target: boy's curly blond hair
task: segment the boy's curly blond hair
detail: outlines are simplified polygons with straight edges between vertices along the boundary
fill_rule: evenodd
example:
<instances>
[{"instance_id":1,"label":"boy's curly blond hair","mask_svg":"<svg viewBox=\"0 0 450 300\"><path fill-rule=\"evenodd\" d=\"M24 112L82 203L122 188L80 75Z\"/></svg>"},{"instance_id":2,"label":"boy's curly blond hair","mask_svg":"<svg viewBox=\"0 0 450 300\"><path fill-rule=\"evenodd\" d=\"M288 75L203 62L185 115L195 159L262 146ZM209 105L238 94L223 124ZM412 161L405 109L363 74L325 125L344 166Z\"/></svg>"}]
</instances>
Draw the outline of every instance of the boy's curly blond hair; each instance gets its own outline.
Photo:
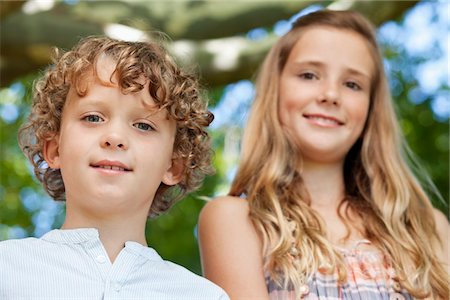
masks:
<instances>
[{"instance_id":1,"label":"boy's curly blond hair","mask_svg":"<svg viewBox=\"0 0 450 300\"><path fill-rule=\"evenodd\" d=\"M83 84L83 77L94 70L98 60L102 56L112 58L117 65L114 75L118 77L118 85L124 94L136 92L143 89L142 78L150 83L148 91L159 109L166 109L169 117L176 121L177 127L173 151L175 158L182 158L184 165L184 172L181 182L174 186L168 186L161 182L149 212L150 216L156 216L167 210L175 202L188 193L199 187L205 175L212 174L210 141L206 128L213 119L213 114L207 110L207 105L200 93L197 78L180 69L173 61L162 46L153 42L129 42L116 40L106 37L89 37L82 40L70 51L60 54L57 50L53 64L46 72L44 76L36 81L32 109L27 122L20 128L18 138L20 147L33 165L35 174L51 197L57 200L65 200L65 186L59 169L50 168L43 157L43 149L45 141L49 140L60 131L62 113L69 89L73 87L81 97L88 92Z\"/></svg>"}]
</instances>

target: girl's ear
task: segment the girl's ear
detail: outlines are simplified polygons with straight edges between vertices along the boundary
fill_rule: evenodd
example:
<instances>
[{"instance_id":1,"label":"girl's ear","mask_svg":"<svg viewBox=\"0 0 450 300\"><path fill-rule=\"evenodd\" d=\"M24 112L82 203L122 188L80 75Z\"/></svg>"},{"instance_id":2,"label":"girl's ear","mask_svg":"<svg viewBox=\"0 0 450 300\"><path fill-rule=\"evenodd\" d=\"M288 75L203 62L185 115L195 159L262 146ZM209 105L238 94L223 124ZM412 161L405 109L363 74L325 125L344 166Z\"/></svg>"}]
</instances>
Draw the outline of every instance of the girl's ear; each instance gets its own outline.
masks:
<instances>
[{"instance_id":1,"label":"girl's ear","mask_svg":"<svg viewBox=\"0 0 450 300\"><path fill-rule=\"evenodd\" d=\"M184 160L181 158L173 158L170 166L165 173L162 180L163 183L170 186L175 185L181 181L183 177L185 168L184 164Z\"/></svg>"},{"instance_id":2,"label":"girl's ear","mask_svg":"<svg viewBox=\"0 0 450 300\"><path fill-rule=\"evenodd\" d=\"M59 152L59 136L55 135L53 138L44 142L43 153L44 158L47 163L50 167L54 169L59 169L60 167Z\"/></svg>"}]
</instances>

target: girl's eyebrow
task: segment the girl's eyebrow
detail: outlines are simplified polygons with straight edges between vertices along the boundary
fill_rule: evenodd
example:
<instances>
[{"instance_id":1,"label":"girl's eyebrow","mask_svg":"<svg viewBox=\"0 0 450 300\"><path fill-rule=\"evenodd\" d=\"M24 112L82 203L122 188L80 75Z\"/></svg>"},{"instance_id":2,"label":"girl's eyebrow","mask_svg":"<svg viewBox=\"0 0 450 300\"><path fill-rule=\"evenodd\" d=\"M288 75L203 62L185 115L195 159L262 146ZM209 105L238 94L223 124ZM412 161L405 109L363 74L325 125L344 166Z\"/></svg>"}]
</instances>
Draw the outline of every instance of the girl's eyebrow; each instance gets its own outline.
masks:
<instances>
[{"instance_id":1,"label":"girl's eyebrow","mask_svg":"<svg viewBox=\"0 0 450 300\"><path fill-rule=\"evenodd\" d=\"M293 62L294 67L312 66L313 67L324 67L326 64L320 61L312 60L301 60ZM349 73L353 75L360 76L364 77L370 80L371 76L365 72L356 68L352 67L347 67L346 70Z\"/></svg>"},{"instance_id":2,"label":"girl's eyebrow","mask_svg":"<svg viewBox=\"0 0 450 300\"><path fill-rule=\"evenodd\" d=\"M311 60L298 60L300 61L295 61L291 64L294 65L296 67L308 66L319 67L323 67L325 64L319 61Z\"/></svg>"},{"instance_id":3,"label":"girl's eyebrow","mask_svg":"<svg viewBox=\"0 0 450 300\"><path fill-rule=\"evenodd\" d=\"M351 74L356 76L360 76L365 78L369 80L371 79L371 76L363 71L357 70L359 69L352 68L348 68L347 71Z\"/></svg>"}]
</instances>

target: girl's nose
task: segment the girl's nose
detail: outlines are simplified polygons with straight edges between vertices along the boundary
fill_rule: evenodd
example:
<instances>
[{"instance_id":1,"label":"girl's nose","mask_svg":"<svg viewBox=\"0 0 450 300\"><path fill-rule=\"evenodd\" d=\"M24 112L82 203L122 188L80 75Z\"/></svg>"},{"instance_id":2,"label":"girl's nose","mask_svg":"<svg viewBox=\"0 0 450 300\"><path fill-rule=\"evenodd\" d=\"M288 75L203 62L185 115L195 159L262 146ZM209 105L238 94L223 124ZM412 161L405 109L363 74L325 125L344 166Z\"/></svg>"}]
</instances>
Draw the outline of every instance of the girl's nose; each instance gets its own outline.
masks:
<instances>
[{"instance_id":1,"label":"girl's nose","mask_svg":"<svg viewBox=\"0 0 450 300\"><path fill-rule=\"evenodd\" d=\"M335 105L339 105L340 104L340 100L339 87L337 83L329 82L324 82L323 85L323 89L322 89L318 99L320 103L327 103Z\"/></svg>"}]
</instances>

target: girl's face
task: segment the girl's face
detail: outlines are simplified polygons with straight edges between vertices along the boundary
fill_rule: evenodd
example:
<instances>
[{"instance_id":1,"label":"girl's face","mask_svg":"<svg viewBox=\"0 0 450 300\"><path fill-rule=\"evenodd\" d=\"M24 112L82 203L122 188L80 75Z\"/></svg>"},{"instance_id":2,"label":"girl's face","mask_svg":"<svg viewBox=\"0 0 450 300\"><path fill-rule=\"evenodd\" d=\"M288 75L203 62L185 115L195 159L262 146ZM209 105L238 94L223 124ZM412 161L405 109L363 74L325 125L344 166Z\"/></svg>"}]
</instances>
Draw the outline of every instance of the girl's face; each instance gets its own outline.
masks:
<instances>
[{"instance_id":1,"label":"girl's face","mask_svg":"<svg viewBox=\"0 0 450 300\"><path fill-rule=\"evenodd\" d=\"M374 64L371 58L368 44L364 38L355 32L324 26L317 26L305 30L293 48L286 62L280 78L279 107L279 116L281 124L294 138L301 151L303 159L307 162L326 163L342 163L349 150L362 133L368 112L372 78L374 73Z\"/></svg>"}]
</instances>

